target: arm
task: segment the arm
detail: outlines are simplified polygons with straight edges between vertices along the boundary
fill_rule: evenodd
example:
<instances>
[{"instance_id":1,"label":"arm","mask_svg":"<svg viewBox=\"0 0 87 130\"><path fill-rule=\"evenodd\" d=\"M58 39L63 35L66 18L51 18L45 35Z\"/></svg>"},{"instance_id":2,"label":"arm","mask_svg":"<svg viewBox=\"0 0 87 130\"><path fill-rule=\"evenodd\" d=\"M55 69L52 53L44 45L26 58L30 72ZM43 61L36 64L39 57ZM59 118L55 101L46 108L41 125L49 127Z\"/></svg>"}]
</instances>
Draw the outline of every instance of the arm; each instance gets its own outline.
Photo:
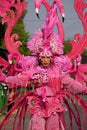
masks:
<instances>
[{"instance_id":1,"label":"arm","mask_svg":"<svg viewBox=\"0 0 87 130\"><path fill-rule=\"evenodd\" d=\"M62 83L63 87L74 93L86 93L87 91L87 87L83 85L77 81L67 75L62 75Z\"/></svg>"},{"instance_id":2,"label":"arm","mask_svg":"<svg viewBox=\"0 0 87 130\"><path fill-rule=\"evenodd\" d=\"M13 76L6 77L5 82L5 83L9 84L13 84L19 86L26 86L28 79L28 75L26 73L22 73L24 74L21 74Z\"/></svg>"},{"instance_id":3,"label":"arm","mask_svg":"<svg viewBox=\"0 0 87 130\"><path fill-rule=\"evenodd\" d=\"M34 68L29 69L31 70L25 71L23 72L18 74L18 75L13 76L9 76L5 78L4 82L8 84L12 84L13 86L13 84L19 86L21 86L22 87L27 85L28 81L31 77L34 72Z\"/></svg>"}]
</instances>

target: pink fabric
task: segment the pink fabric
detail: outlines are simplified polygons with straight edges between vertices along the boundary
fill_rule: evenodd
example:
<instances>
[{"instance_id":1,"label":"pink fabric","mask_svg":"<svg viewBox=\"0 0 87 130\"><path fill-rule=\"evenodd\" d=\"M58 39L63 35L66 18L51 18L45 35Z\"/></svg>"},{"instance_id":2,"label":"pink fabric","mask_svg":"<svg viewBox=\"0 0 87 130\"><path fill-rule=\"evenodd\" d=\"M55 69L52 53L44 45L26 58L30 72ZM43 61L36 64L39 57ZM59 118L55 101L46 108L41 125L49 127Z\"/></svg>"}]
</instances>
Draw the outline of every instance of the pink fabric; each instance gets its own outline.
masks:
<instances>
[{"instance_id":1,"label":"pink fabric","mask_svg":"<svg viewBox=\"0 0 87 130\"><path fill-rule=\"evenodd\" d=\"M32 76L34 71L34 68L31 68L31 69L18 74L18 75L6 77L5 82L5 83L10 84L12 84L23 87L27 85L28 81Z\"/></svg>"},{"instance_id":2,"label":"pink fabric","mask_svg":"<svg viewBox=\"0 0 87 130\"><path fill-rule=\"evenodd\" d=\"M60 122L59 115L57 114L53 114L50 116L51 117L47 119L46 125L46 129L49 130L59 130L60 126L59 125L59 120Z\"/></svg>"},{"instance_id":3,"label":"pink fabric","mask_svg":"<svg viewBox=\"0 0 87 130\"><path fill-rule=\"evenodd\" d=\"M45 119L37 114L36 114L32 115L32 116L29 123L29 129L27 130L45 130Z\"/></svg>"},{"instance_id":4,"label":"pink fabric","mask_svg":"<svg viewBox=\"0 0 87 130\"><path fill-rule=\"evenodd\" d=\"M66 109L67 106L67 110L69 115L70 123L70 130L72 130L72 117L74 117L77 126L79 130L82 130L82 126L81 126L79 113L77 108L74 102L74 99L79 103L82 110L85 110L85 115L87 112L87 103L80 98L80 97L75 94L80 93L87 92L87 88L67 75L72 66L72 65L69 58L65 56L58 57L59 55L63 54L63 46L62 42L64 37L64 33L62 25L58 17L57 12L57 5L58 5L61 13L64 18L64 7L61 1L62 0L54 0L54 4L53 4L50 9L50 6L46 0L35 0L36 4L36 8L40 8L40 4L44 3L44 5L48 4L49 8L48 10L47 8L48 13L46 18L46 22L42 28L41 30L37 31L33 37L34 38L30 41L28 46L35 55L40 54L46 46L47 52L48 50L53 54L54 59L54 64L50 66L47 68L45 68L41 66L33 68L34 65L36 65L36 58L34 59L26 57L21 57L24 58L20 60L20 66L22 68L22 72L17 75L12 73L13 76L6 77L2 76L0 77L2 81L7 83L7 85L12 84L19 87L20 86L25 87L29 80L34 83L34 79L36 78L40 81L36 84L34 84L35 89L35 91L31 93L28 91L18 98L20 100L17 100L17 93L13 101L14 105L10 111L7 114L4 120L0 126L0 130L2 129L2 126L6 127L9 120L13 111L16 109L18 110L14 120L14 122L13 126L17 125L17 130L21 130L21 123L25 117L25 116L27 112L32 113L32 116L30 122L29 130L64 130L66 129L64 117L63 113ZM22 14L25 8L25 2L21 3L23 1L19 0L15 4L15 0L9 0L13 2L6 2L6 0L1 0L0 2L2 6L1 5L0 13L2 17L2 23L7 23L7 29L5 35L5 41L7 50L11 53L14 52L18 52L19 55L18 47L22 44L21 43L20 41L14 41L18 39L18 35L16 34L10 35L12 30L12 27L14 27L15 21L16 20L18 19L20 15L16 17L17 12L15 15L14 16L14 11L10 9L12 7L16 8L18 12L19 5L21 6L20 10L18 14ZM85 41L86 37L83 37L83 40L80 34L77 34L74 39L71 43L72 45L72 49L70 54L67 55L71 57L71 58L75 57L78 53L81 53L84 48L86 44ZM78 7L75 6L77 10L77 12L79 8L82 3L78 0L76 0L76 4ZM71 100L72 104L72 106L75 108L76 116L73 110L67 100L67 98ZM58 35L56 35L53 31L53 29L56 24L58 31ZM11 15L13 14L13 16L8 19L7 14L8 10ZM80 11L83 15L83 10L85 7L85 3L84 2L82 8ZM12 55L11 59L13 56L17 56L14 58L18 58L16 61L19 63L19 57L16 55ZM83 47L80 47L80 41L82 45L81 39L84 43ZM82 75L82 78L87 81L87 77L84 76L86 75ZM13 25L9 27L11 20ZM79 48L79 52L74 50L77 50L77 46ZM62 107L65 102L66 107ZM80 60L81 59L77 59L78 64ZM32 103L32 98L34 101L33 105ZM83 70L84 65L83 67L79 68ZM76 43L75 40L79 44L74 44ZM14 18L14 22L12 20L12 18ZM83 20L83 23L87 22ZM40 76L34 76L38 74ZM45 97L45 103L43 100ZM12 44L15 42L17 44ZM16 118L19 117L19 120ZM16 120L17 120L17 124L16 125ZM86 15L84 15L84 19ZM80 17L82 22L82 18ZM30 107L30 103L32 104ZM54 56L57 55L57 57ZM10 38L11 35L11 40Z\"/></svg>"},{"instance_id":5,"label":"pink fabric","mask_svg":"<svg viewBox=\"0 0 87 130\"><path fill-rule=\"evenodd\" d=\"M70 77L68 76L70 75L62 75L62 79L61 80L62 84L64 87L65 88L69 90L67 91L70 91L74 93L83 93L87 92L87 87L83 85L77 81Z\"/></svg>"},{"instance_id":6,"label":"pink fabric","mask_svg":"<svg viewBox=\"0 0 87 130\"><path fill-rule=\"evenodd\" d=\"M13 76L15 77L11 76L7 77L5 81L7 84L12 84L20 86L26 86L27 80L28 82L28 77L24 75L16 75L18 76Z\"/></svg>"},{"instance_id":7,"label":"pink fabric","mask_svg":"<svg viewBox=\"0 0 87 130\"><path fill-rule=\"evenodd\" d=\"M59 114L61 113L56 113L52 114L49 118L45 119L47 118L43 118L37 114L32 115L30 119L29 126L28 130L66 130L66 127L64 123L65 121L64 122L64 117L63 113Z\"/></svg>"},{"instance_id":8,"label":"pink fabric","mask_svg":"<svg viewBox=\"0 0 87 130\"><path fill-rule=\"evenodd\" d=\"M29 105L31 106L31 109L29 109L29 113L31 113L33 115L37 113L38 115L44 118L46 118L50 117L52 113L59 112L59 113L65 111L66 109L63 105L62 107L63 101L63 95L61 94L58 95L54 97L55 96L48 96L46 97L46 101L44 102L41 97L38 99L32 98L34 97L28 98L28 104L31 104L31 100L34 100L35 102L34 107L33 105Z\"/></svg>"},{"instance_id":9,"label":"pink fabric","mask_svg":"<svg viewBox=\"0 0 87 130\"><path fill-rule=\"evenodd\" d=\"M63 86L64 84L64 88L66 88L71 91L75 91L73 92L78 93L85 92L87 89L84 85L81 84L77 81L67 75L63 74L62 75L60 80L59 77L60 77L59 70L58 71L56 67L50 67L45 69L45 68L38 67L35 69L36 68L32 68L28 71L23 72L18 75L14 76L15 77L11 76L7 77L6 78L5 82L9 84L15 84L21 86L26 86L26 83L27 85L29 79L32 78L33 74L35 73L39 73L41 85L42 83L45 84L43 83L47 84L48 83L52 90L52 91L56 91L54 93L58 91L60 89L60 85L59 84L61 79L62 85ZM46 80L43 78L46 77ZM48 91L47 92L48 94Z\"/></svg>"},{"instance_id":10,"label":"pink fabric","mask_svg":"<svg viewBox=\"0 0 87 130\"><path fill-rule=\"evenodd\" d=\"M42 98L45 103L46 100L46 89L43 87L41 91Z\"/></svg>"},{"instance_id":11,"label":"pink fabric","mask_svg":"<svg viewBox=\"0 0 87 130\"><path fill-rule=\"evenodd\" d=\"M29 130L45 130L46 127L47 129L48 130L66 130L66 127L64 119L64 115L62 113L67 109L61 105L65 102L64 101L63 98L65 94L61 94L61 91L65 89L67 94L67 90L74 93L74 94L77 93L87 92L87 88L83 85L73 79L67 75L61 72L57 66L50 65L52 66L50 66L46 68L42 67L43 66L38 66L34 68L32 67L30 70L26 71L23 72L18 75L14 76L10 76L6 78L6 83L11 84L15 84L21 86L26 86L27 83L29 79L35 80L33 79L35 78L39 78L40 82L40 83L35 85L35 94L37 95L38 99L34 96L35 103L34 106L31 106L31 109L28 110L32 115L29 126ZM45 103L43 100L44 96L42 90L44 88L46 90L44 94L45 94ZM31 96L31 100L29 95L29 102L33 99L33 96ZM70 112L73 111L69 108L71 107L67 104L67 105L70 110ZM66 57L64 62L65 64L67 58ZM59 61L60 59L62 63L63 63L63 62L60 57ZM39 74L38 75L38 76L35 75ZM75 118L76 120L76 117Z\"/></svg>"},{"instance_id":12,"label":"pink fabric","mask_svg":"<svg viewBox=\"0 0 87 130\"><path fill-rule=\"evenodd\" d=\"M42 87L36 89L36 93L40 96L42 95L42 90L44 87L45 91L45 95L48 96L53 96L52 88L46 86L42 86Z\"/></svg>"},{"instance_id":13,"label":"pink fabric","mask_svg":"<svg viewBox=\"0 0 87 130\"><path fill-rule=\"evenodd\" d=\"M7 77L6 80L9 83L13 83L19 85L26 85L26 84L31 77L32 81L34 78L34 74L37 74L38 72L41 83L38 86L38 84L35 86L36 88L35 94L37 95L38 99L38 101L35 95L34 97L35 102L34 106L31 106L31 109L28 110L32 115L30 123L29 130L45 130L45 127L47 127L47 130L52 130L50 129L57 130L65 130L66 128L64 118L65 117L61 114L67 109L61 105L64 103L65 103L63 99L66 94L68 93L67 90L74 93L79 93L86 92L87 88L67 75L61 73L60 75L58 68L54 66L51 66L47 68L43 68L42 66L38 66L35 68L33 68L26 72L23 72L22 74L12 77ZM42 90L43 86L46 90L46 102L43 102L42 97L41 99L42 94ZM72 110L67 102L66 103L67 105L70 111L69 111L71 115ZM82 105L82 107L86 108L86 106L83 101L81 101ZM66 90L66 93L63 93L63 94L60 92L64 90ZM70 120L72 121L72 119L70 116ZM31 96L31 100L33 97L34 96ZM77 96L77 101L79 100ZM30 101L30 97L29 95L29 99ZM77 119L75 116L75 120ZM69 96L71 96L70 93ZM56 90L55 92L53 91ZM45 77L46 76L48 77ZM71 127L72 129L72 126Z\"/></svg>"}]
</instances>

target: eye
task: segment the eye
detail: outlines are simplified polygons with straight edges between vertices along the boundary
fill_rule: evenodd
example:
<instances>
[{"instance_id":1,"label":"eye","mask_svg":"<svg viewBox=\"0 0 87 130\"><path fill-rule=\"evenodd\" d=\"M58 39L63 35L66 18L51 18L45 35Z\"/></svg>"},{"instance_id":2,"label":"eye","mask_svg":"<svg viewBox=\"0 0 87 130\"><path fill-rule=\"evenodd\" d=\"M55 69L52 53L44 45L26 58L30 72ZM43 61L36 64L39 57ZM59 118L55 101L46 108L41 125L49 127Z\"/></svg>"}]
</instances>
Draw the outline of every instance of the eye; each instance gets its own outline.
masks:
<instances>
[{"instance_id":1,"label":"eye","mask_svg":"<svg viewBox=\"0 0 87 130\"><path fill-rule=\"evenodd\" d=\"M51 56L47 56L48 60L50 57Z\"/></svg>"},{"instance_id":2,"label":"eye","mask_svg":"<svg viewBox=\"0 0 87 130\"><path fill-rule=\"evenodd\" d=\"M44 59L46 57L43 56L40 58Z\"/></svg>"}]
</instances>

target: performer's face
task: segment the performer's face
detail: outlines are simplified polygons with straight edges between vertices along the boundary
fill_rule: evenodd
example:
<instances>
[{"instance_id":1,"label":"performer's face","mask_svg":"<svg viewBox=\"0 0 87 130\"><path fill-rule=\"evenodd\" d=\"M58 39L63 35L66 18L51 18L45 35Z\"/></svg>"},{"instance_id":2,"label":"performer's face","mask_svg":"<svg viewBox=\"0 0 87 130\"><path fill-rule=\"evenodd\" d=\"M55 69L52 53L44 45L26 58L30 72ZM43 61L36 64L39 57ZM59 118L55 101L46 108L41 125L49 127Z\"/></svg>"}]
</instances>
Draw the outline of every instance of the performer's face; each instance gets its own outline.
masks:
<instances>
[{"instance_id":1,"label":"performer's face","mask_svg":"<svg viewBox=\"0 0 87 130\"><path fill-rule=\"evenodd\" d=\"M41 56L41 63L44 67L48 67L50 65L51 61L51 60L50 56Z\"/></svg>"}]
</instances>

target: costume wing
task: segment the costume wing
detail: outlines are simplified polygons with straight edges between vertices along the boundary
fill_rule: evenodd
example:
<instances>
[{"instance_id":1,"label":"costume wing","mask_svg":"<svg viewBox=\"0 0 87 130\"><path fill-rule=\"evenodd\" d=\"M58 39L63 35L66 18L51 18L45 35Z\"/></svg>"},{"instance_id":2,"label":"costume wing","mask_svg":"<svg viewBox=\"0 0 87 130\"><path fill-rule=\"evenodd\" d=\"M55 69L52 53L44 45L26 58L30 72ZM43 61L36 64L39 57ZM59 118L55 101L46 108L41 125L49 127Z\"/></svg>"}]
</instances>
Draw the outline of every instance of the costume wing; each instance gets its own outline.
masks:
<instances>
[{"instance_id":1,"label":"costume wing","mask_svg":"<svg viewBox=\"0 0 87 130\"><path fill-rule=\"evenodd\" d=\"M19 19L22 15L25 10L26 4L25 2L21 2L21 0L17 0L15 3L15 0L10 0L12 1L6 0L0 0L0 15L2 19L1 18L2 24L6 24L7 26L4 37L4 40L6 48L7 49L9 53L19 53L18 49L19 47L22 43L19 41L18 40L19 37L18 34L12 34L12 32L13 28Z\"/></svg>"},{"instance_id":2,"label":"costume wing","mask_svg":"<svg viewBox=\"0 0 87 130\"><path fill-rule=\"evenodd\" d=\"M12 34L12 31L15 25L23 14L24 10L25 12L26 6L26 2L24 1L18 0L14 1L16 0L0 0L0 14L2 25L5 24L6 24L6 30L4 36L4 41L6 49L7 50L9 54L8 55L8 61L4 60L1 56L0 59L0 64L1 68L3 67L2 71L5 70L10 72L10 70L13 70L11 68L17 72L23 71L21 70L23 69L19 69L17 65L18 62L21 57L22 57L23 60L23 58L18 49L19 49L20 45L22 45L21 41L17 40L19 39L19 35L16 33L17 34ZM12 60L14 60L15 58L15 64L13 63L15 65L10 65L12 64ZM10 73L12 74L10 75L14 75L14 71Z\"/></svg>"},{"instance_id":3,"label":"costume wing","mask_svg":"<svg viewBox=\"0 0 87 130\"><path fill-rule=\"evenodd\" d=\"M66 55L71 59L77 59L76 61L78 62L74 65L76 66L75 70L76 70L74 74L75 74L76 79L80 82L84 84L85 83L87 83L87 74L86 76L87 70L87 64L81 64L81 60L82 59L78 60L80 58L78 58L84 51L87 47L87 13L86 8L87 10L87 4L84 0L80 1L81 0L75 0L74 3L74 7L76 11L79 18L80 19L83 26L83 33L84 31L83 35L79 34L79 33L74 35L74 39L70 41L71 49L71 51Z\"/></svg>"},{"instance_id":4,"label":"costume wing","mask_svg":"<svg viewBox=\"0 0 87 130\"><path fill-rule=\"evenodd\" d=\"M67 55L72 59L83 53L84 49L85 50L87 46L87 13L86 8L87 10L87 4L84 0L80 1L81 0L75 0L74 3L74 7L77 13L77 14L81 21L83 26L83 31L84 33L82 37L82 35L78 33L79 34L75 34L74 38L71 42L70 40L70 43L72 47L72 48L69 54Z\"/></svg>"}]
</instances>

